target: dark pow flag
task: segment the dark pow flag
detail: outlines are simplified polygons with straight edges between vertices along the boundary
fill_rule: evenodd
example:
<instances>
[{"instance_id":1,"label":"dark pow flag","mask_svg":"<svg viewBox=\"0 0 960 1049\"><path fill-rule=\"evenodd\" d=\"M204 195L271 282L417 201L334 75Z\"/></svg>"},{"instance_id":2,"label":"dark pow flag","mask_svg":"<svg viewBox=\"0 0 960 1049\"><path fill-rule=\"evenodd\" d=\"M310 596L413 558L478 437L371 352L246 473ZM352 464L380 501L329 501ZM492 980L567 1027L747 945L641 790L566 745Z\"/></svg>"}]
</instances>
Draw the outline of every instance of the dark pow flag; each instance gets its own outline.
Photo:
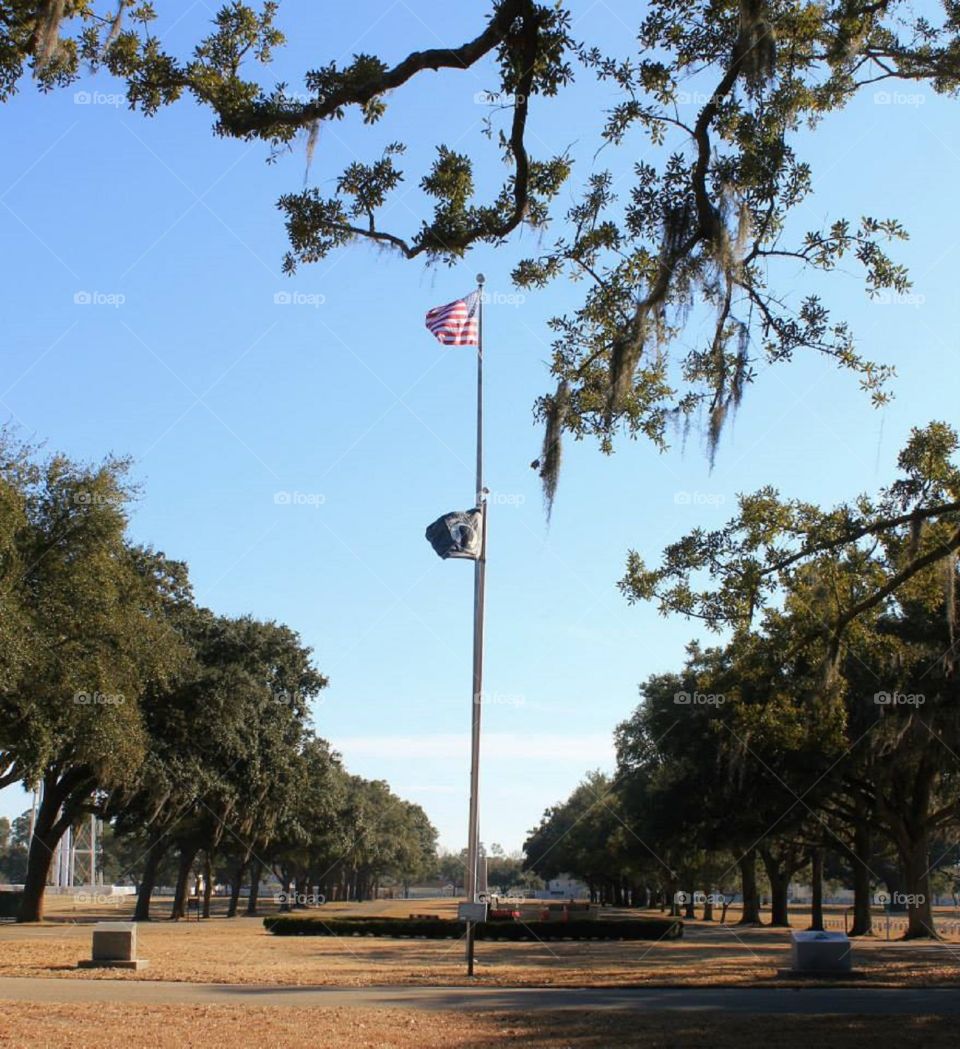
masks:
<instances>
[{"instance_id":1,"label":"dark pow flag","mask_svg":"<svg viewBox=\"0 0 960 1049\"><path fill-rule=\"evenodd\" d=\"M451 512L439 518L426 529L426 537L437 554L442 558L456 558L477 560L480 555L482 543L482 512L478 509L461 512Z\"/></svg>"}]
</instances>

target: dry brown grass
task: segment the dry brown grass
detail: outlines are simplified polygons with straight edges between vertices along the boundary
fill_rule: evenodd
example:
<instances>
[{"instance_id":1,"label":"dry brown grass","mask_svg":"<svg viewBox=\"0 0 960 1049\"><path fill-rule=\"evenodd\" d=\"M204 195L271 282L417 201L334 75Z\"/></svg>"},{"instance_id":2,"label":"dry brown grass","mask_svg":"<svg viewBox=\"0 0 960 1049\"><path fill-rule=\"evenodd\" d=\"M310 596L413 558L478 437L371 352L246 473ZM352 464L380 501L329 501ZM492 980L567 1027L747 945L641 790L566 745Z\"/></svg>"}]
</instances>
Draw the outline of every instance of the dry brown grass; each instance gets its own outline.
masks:
<instances>
[{"instance_id":1,"label":"dry brown grass","mask_svg":"<svg viewBox=\"0 0 960 1049\"><path fill-rule=\"evenodd\" d=\"M15 976L318 986L363 986L397 984L465 984L463 946L459 941L395 940L361 937L275 937L265 932L260 919L245 918L182 922L157 921L138 927L140 955L149 960L149 969L136 973L113 970L76 970L77 961L89 956L91 919L123 916L122 909L113 906L73 913L61 902L48 912L57 920L34 926L0 925L0 975ZM777 980L777 970L789 967L789 931L769 928L743 929L689 922L681 941L621 942L478 943L476 983L497 986L690 986L770 984ZM857 983L875 986L960 986L960 946L947 944L910 944L867 939L856 943ZM362 905L363 913L450 913L456 904L446 901L382 901ZM321 913L336 916L358 912L356 905L330 904Z\"/></svg>"},{"instance_id":2,"label":"dry brown grass","mask_svg":"<svg viewBox=\"0 0 960 1049\"><path fill-rule=\"evenodd\" d=\"M484 1049L507 1046L543 1049L560 1045L574 1049L608 1049L612 1046L651 1049L733 1049L764 1044L791 1049L817 1044L836 1049L876 1049L877 1044L895 1044L900 1049L945 1049L956 1045L955 1020L948 1017L811 1017L803 1016L747 1017L713 1013L638 1015L610 1012L554 1012L538 1014L443 1013L380 1009L374 1010L227 1006L61 1005L0 1001L0 1046L23 1049L127 1049L148 1046L152 1049L271 1047L297 1049L305 1045L357 1049Z\"/></svg>"}]
</instances>

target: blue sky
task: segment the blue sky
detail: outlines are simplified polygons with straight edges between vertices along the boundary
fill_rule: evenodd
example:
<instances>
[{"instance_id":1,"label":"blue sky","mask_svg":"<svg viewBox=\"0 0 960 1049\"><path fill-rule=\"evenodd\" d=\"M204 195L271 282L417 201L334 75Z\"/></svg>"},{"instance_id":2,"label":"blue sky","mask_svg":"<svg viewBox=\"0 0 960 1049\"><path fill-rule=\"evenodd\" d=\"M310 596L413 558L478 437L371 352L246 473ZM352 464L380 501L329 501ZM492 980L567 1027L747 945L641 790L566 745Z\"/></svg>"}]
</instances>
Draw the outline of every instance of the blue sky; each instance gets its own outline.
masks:
<instances>
[{"instance_id":1,"label":"blue sky","mask_svg":"<svg viewBox=\"0 0 960 1049\"><path fill-rule=\"evenodd\" d=\"M433 269L358 245L285 279L279 272L286 239L275 199L304 184L303 145L271 167L264 145L214 139L209 115L186 102L147 120L126 110L111 79L101 76L43 98L29 86L1 109L0 221L3 316L0 418L78 459L129 453L142 491L131 524L132 535L189 562L198 600L223 613L278 618L299 630L332 682L315 709L315 727L340 749L351 771L388 780L397 792L424 805L449 848L466 844L472 578L470 564L439 561L422 536L429 521L472 500L474 362L469 349L442 350L422 327L425 310L468 292L481 269L493 294L510 295L510 267L537 244L528 233L505 248L477 250L456 269ZM541 443L530 405L549 386L547 318L577 304L582 288L563 284L488 308L485 316L490 518L482 838L515 849L546 806L562 799L589 768L612 768L611 729L635 706L638 681L676 665L697 626L626 605L615 586L630 546L653 560L664 545L697 525L712 527L732 513L735 494L771 482L787 494L828 503L887 482L909 427L956 414L958 212L951 204L960 161L956 108L923 88L872 89L796 145L813 166L817 191L794 218L797 232L842 215L900 218L913 238L895 250L916 281L909 301L870 303L852 266L823 281L786 268L782 284L792 296L819 289L854 327L864 354L897 367L896 401L877 412L850 376L813 357L760 372L710 471L698 436L662 455L645 443L623 442L610 459L588 444L568 446L554 517L548 527L531 462ZM325 187L354 156L369 160L396 137L409 141L410 192L389 213L395 229L411 234L418 224L417 174L437 141L483 153L478 182L490 188L503 176L482 133L476 92L497 87L492 64L463 75L427 75L396 97L382 126L367 130L351 118L322 130L309 180ZM412 49L460 41L477 30L455 5L419 0L341 5L334 23L312 3L283 1L279 23L294 38L265 76L298 87L301 70L364 49L395 61ZM653 151L640 137L596 158L595 115L614 97L583 75L559 100L533 100L531 148L540 155L569 146L577 164L563 207L591 169L609 165L628 188L630 166ZM623 52L635 27L636 4L574 2L575 32ZM182 55L205 29L213 8L184 2L177 21L158 4L165 44ZM23 792L0 792L0 814L16 815L27 806Z\"/></svg>"}]
</instances>

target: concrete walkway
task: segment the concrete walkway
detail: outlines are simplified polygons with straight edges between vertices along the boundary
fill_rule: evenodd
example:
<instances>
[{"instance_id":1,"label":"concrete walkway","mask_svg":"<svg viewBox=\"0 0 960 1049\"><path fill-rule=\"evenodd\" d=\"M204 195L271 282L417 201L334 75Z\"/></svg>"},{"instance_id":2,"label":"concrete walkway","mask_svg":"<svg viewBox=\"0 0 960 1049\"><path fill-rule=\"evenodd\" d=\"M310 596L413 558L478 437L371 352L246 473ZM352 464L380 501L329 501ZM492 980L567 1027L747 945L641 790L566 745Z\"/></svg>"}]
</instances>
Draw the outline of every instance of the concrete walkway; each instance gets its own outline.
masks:
<instances>
[{"instance_id":1,"label":"concrete walkway","mask_svg":"<svg viewBox=\"0 0 960 1049\"><path fill-rule=\"evenodd\" d=\"M43 979L0 977L0 1000L70 1003L108 1002L116 1004L226 1004L311 1007L408 1008L428 1010L545 1011L560 1009L623 1010L642 1012L666 1010L695 1011L717 1010L745 1014L773 1013L826 1014L960 1014L960 989L947 989L771 988L755 989L713 988L633 989L382 987L363 988L295 987L272 985L233 985L130 980Z\"/></svg>"}]
</instances>

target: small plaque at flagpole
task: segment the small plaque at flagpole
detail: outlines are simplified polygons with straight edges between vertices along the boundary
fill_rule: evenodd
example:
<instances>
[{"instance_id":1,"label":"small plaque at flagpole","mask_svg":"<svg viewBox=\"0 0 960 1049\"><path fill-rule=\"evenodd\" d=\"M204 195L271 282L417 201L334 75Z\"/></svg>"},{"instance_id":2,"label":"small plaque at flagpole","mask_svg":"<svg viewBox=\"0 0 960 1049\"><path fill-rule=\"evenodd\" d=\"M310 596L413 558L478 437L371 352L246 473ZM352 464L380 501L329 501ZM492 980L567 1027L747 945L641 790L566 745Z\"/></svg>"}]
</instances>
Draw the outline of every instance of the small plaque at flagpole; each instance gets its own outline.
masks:
<instances>
[{"instance_id":1,"label":"small plaque at flagpole","mask_svg":"<svg viewBox=\"0 0 960 1049\"><path fill-rule=\"evenodd\" d=\"M458 905L458 920L464 922L478 923L487 921L488 905L486 902L477 902L473 903L465 902Z\"/></svg>"}]
</instances>

